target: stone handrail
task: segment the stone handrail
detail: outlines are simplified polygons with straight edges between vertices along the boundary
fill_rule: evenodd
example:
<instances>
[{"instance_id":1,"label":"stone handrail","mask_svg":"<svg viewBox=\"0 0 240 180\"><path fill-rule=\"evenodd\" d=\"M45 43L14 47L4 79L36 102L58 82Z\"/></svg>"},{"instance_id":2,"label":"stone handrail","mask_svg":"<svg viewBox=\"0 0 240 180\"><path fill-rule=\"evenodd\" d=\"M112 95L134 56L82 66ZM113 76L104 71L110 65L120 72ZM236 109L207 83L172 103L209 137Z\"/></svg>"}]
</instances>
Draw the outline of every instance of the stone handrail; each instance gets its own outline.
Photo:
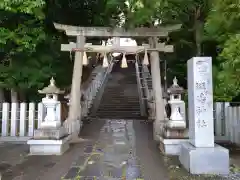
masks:
<instances>
[{"instance_id":1,"label":"stone handrail","mask_svg":"<svg viewBox=\"0 0 240 180\"><path fill-rule=\"evenodd\" d=\"M148 68L147 65L143 65L142 68L142 74L143 82L145 87L144 90L145 96L147 99L147 103L149 119L154 120L155 118L155 103L153 94L152 83L152 79Z\"/></svg>"},{"instance_id":2,"label":"stone handrail","mask_svg":"<svg viewBox=\"0 0 240 180\"><path fill-rule=\"evenodd\" d=\"M90 76L86 82L82 84L81 89L81 108L80 106L81 112L81 116L80 129L82 124L82 119L86 116L87 116L89 110L95 97L97 92L101 86L101 80L102 80L104 75L107 70L106 68L102 68L102 66L98 66L92 71ZM69 124L67 120L65 120L63 124L64 127L68 130L69 130ZM78 129L79 131L79 128Z\"/></svg>"},{"instance_id":3,"label":"stone handrail","mask_svg":"<svg viewBox=\"0 0 240 180\"><path fill-rule=\"evenodd\" d=\"M97 96L94 100L94 103L92 104L91 111L91 115L94 115L92 116L96 115L97 108L99 107L99 104L101 100L102 96L102 95L104 91L105 86L110 73L112 70L114 62L112 57L111 60L110 60L108 68L106 68L106 70L102 79L101 78L101 83L99 91L97 92Z\"/></svg>"},{"instance_id":4,"label":"stone handrail","mask_svg":"<svg viewBox=\"0 0 240 180\"><path fill-rule=\"evenodd\" d=\"M136 75L137 83L138 91L140 98L139 97L140 105L141 115L144 116L146 116L146 107L145 107L146 105L144 101L144 97L148 97L143 95L146 93L142 91L146 91L144 90L146 87L144 82L142 85L141 76L142 73L140 71L138 62L137 59L135 63Z\"/></svg>"},{"instance_id":5,"label":"stone handrail","mask_svg":"<svg viewBox=\"0 0 240 180\"><path fill-rule=\"evenodd\" d=\"M152 83L152 79L149 71L147 65L143 65L142 68L142 75L144 84L146 88L145 89L145 94L148 100L148 101L152 101L152 92L151 94L152 90L152 87L150 87Z\"/></svg>"},{"instance_id":6,"label":"stone handrail","mask_svg":"<svg viewBox=\"0 0 240 180\"><path fill-rule=\"evenodd\" d=\"M91 83L88 84L87 88L86 88L83 90L82 91L83 98L81 102L82 117L86 117L88 115L89 111L93 104L93 100L94 100L99 90L102 86L108 74L112 71L112 68L113 64L111 59L109 67L107 68L102 68L102 66L98 66L98 68L92 73L95 74L96 74L94 78L93 76Z\"/></svg>"},{"instance_id":7,"label":"stone handrail","mask_svg":"<svg viewBox=\"0 0 240 180\"><path fill-rule=\"evenodd\" d=\"M107 69L100 67L95 70L96 76L92 79L91 83L89 83L87 88L83 89L82 90L83 99L81 99L81 105L82 117L88 116L87 115L89 110L91 106L94 99L95 98L98 91L101 86L102 81L107 70Z\"/></svg>"},{"instance_id":8,"label":"stone handrail","mask_svg":"<svg viewBox=\"0 0 240 180\"><path fill-rule=\"evenodd\" d=\"M144 89L146 90L144 91L146 98L147 96L147 104L149 111L149 119L150 119L154 120L155 118L155 110L156 112L155 105L155 101L153 92L152 83L152 78L151 76L147 65L143 65L142 71L142 75L144 84L146 87ZM165 108L167 106L167 102L166 99L163 99L164 106ZM164 113L166 118L166 109L164 108Z\"/></svg>"}]
</instances>

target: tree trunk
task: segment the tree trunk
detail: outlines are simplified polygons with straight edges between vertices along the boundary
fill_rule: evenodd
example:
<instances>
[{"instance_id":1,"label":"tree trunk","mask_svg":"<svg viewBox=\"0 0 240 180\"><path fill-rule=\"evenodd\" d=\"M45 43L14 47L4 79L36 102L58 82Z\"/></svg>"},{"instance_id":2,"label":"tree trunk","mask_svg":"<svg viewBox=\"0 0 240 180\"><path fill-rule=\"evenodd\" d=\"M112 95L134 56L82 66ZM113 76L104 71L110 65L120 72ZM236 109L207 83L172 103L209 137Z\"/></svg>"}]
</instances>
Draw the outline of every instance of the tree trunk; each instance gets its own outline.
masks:
<instances>
[{"instance_id":1,"label":"tree trunk","mask_svg":"<svg viewBox=\"0 0 240 180\"><path fill-rule=\"evenodd\" d=\"M24 91L20 90L19 93L19 101L22 102L26 102L26 95Z\"/></svg>"},{"instance_id":2,"label":"tree trunk","mask_svg":"<svg viewBox=\"0 0 240 180\"><path fill-rule=\"evenodd\" d=\"M2 88L0 88L0 103L6 102L5 101L4 89Z\"/></svg>"},{"instance_id":3,"label":"tree trunk","mask_svg":"<svg viewBox=\"0 0 240 180\"><path fill-rule=\"evenodd\" d=\"M18 102L18 95L16 90L15 89L11 89L11 102L14 103Z\"/></svg>"},{"instance_id":4,"label":"tree trunk","mask_svg":"<svg viewBox=\"0 0 240 180\"><path fill-rule=\"evenodd\" d=\"M196 50L196 54L197 56L201 56L202 54L202 49L201 45L202 46L203 30L203 24L200 20L196 20L195 25L195 34Z\"/></svg>"},{"instance_id":5,"label":"tree trunk","mask_svg":"<svg viewBox=\"0 0 240 180\"><path fill-rule=\"evenodd\" d=\"M201 7L197 7L195 13L195 22L194 27L195 31L195 35L196 51L196 56L201 56L202 54L202 49L201 45L202 47L203 32L204 24L202 20L201 19Z\"/></svg>"}]
</instances>

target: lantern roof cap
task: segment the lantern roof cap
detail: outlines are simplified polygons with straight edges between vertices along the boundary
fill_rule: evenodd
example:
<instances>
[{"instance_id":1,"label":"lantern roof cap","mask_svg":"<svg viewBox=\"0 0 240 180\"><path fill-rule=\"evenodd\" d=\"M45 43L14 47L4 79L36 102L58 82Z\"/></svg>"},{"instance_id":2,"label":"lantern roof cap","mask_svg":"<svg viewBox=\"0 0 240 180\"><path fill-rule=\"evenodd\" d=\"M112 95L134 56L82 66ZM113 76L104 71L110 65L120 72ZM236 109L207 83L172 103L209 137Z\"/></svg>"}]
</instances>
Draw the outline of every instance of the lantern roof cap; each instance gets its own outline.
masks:
<instances>
[{"instance_id":1,"label":"lantern roof cap","mask_svg":"<svg viewBox=\"0 0 240 180\"><path fill-rule=\"evenodd\" d=\"M56 84L54 79L53 76L50 80L50 84L46 87L45 86L42 90L38 90L39 93L42 94L62 94L65 92L61 90L56 86Z\"/></svg>"},{"instance_id":2,"label":"lantern roof cap","mask_svg":"<svg viewBox=\"0 0 240 180\"><path fill-rule=\"evenodd\" d=\"M183 94L184 90L181 86L178 85L178 81L176 77L174 77L172 86L169 88L168 88L167 92L170 94Z\"/></svg>"}]
</instances>

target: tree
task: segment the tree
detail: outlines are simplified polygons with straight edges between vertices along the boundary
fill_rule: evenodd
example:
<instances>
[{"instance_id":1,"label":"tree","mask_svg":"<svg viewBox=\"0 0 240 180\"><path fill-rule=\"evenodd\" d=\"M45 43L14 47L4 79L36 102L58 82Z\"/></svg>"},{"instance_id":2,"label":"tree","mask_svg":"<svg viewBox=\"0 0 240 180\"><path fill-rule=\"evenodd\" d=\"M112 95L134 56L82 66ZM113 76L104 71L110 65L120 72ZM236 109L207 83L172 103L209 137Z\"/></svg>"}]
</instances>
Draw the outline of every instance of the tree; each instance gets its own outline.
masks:
<instances>
[{"instance_id":1,"label":"tree","mask_svg":"<svg viewBox=\"0 0 240 180\"><path fill-rule=\"evenodd\" d=\"M167 73L169 78L167 79L169 80L168 84L172 83L172 77L177 76L181 85L182 84L186 88L186 64L187 60L194 56L199 55L204 55L205 53L203 49L204 37L203 31L204 33L203 25L207 16L208 11L210 6L207 0L154 0L150 1L140 0L130 0L129 3L129 12L126 14L127 18L127 25L129 24L135 26L152 26L158 22L158 25L177 24L182 24L182 29L179 31L170 34L169 38L168 38L166 43L173 44L175 48L175 52L171 54L166 54L160 58L167 61L168 67Z\"/></svg>"},{"instance_id":2,"label":"tree","mask_svg":"<svg viewBox=\"0 0 240 180\"><path fill-rule=\"evenodd\" d=\"M1 60L1 71L4 72L1 76L3 77L12 77L12 79L17 79L13 74L15 65L14 65L18 55L23 54L30 54L35 51L37 44L45 39L45 34L42 25L44 14L42 13L42 9L45 3L43 0L27 1L16 1L4 0L0 2L1 14L0 25L0 30ZM5 78L1 83L4 88L8 81L8 88L11 89L12 95L12 101L17 102L16 91L16 86L13 80L6 81Z\"/></svg>"},{"instance_id":3,"label":"tree","mask_svg":"<svg viewBox=\"0 0 240 180\"><path fill-rule=\"evenodd\" d=\"M224 101L224 100L231 101L234 97L239 95L240 91L240 73L239 75L240 69L240 56L239 52L240 42L240 23L239 25L240 19L240 5L238 1L234 0L229 0L219 1L213 0L212 8L209 14L207 21L205 25L205 29L209 39L214 39L218 44L217 49L218 55L217 60L219 63L219 70L217 74L216 83L215 93L218 99Z\"/></svg>"},{"instance_id":4,"label":"tree","mask_svg":"<svg viewBox=\"0 0 240 180\"><path fill-rule=\"evenodd\" d=\"M61 86L69 86L71 79L72 63L69 59L69 54L63 53L60 52L60 44L67 41L67 37L54 29L53 22L57 22L75 25L90 26L109 26L118 24L120 19L118 16L125 6L124 1L115 1L111 0L99 1L94 0L90 1L85 0L83 1L76 0L70 1L62 0L52 1L36 0L16 1L4 0L0 2L0 26L0 42L1 48L0 56L1 62L0 67L1 71L0 80L0 87L11 90L12 94L12 102L17 101L16 93L29 95L29 91L37 92L37 90L47 84L51 76L57 76L57 83Z\"/></svg>"}]
</instances>

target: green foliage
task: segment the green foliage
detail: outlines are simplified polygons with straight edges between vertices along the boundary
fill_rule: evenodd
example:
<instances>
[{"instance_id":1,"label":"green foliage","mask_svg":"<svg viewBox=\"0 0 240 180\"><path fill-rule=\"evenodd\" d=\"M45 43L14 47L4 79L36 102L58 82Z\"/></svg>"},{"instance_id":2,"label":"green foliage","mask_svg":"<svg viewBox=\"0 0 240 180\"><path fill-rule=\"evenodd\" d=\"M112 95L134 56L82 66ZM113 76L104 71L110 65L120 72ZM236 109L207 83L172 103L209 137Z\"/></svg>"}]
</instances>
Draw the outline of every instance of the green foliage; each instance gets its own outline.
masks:
<instances>
[{"instance_id":1,"label":"green foliage","mask_svg":"<svg viewBox=\"0 0 240 180\"><path fill-rule=\"evenodd\" d=\"M239 51L240 43L240 6L239 1L235 0L229 0L221 1L213 0L212 8L205 24L205 28L207 37L214 40L218 42L218 54L217 61L219 62L219 66L217 75L216 79L215 92L216 96L220 98L220 100L226 100L231 101L235 97L239 95L240 91L240 55Z\"/></svg>"},{"instance_id":2,"label":"green foliage","mask_svg":"<svg viewBox=\"0 0 240 180\"><path fill-rule=\"evenodd\" d=\"M205 29L207 33L211 38L223 43L228 39L231 34L239 33L240 27L240 23L239 25L240 19L240 4L238 0L226 0L222 1L214 0L212 4L212 7L206 22L205 25Z\"/></svg>"},{"instance_id":3,"label":"green foliage","mask_svg":"<svg viewBox=\"0 0 240 180\"><path fill-rule=\"evenodd\" d=\"M37 0L0 0L0 87L20 89L28 92L30 88L33 92L47 84L50 77L54 75L60 86L68 86L71 82L72 63L69 59L69 54L60 52L60 44L67 41L67 37L55 31L51 22L57 22L65 24L88 26L117 26L125 21L124 27L129 28L144 26L153 26L154 22L158 21L160 25L180 23L184 26L180 31L172 33L166 42L175 46L175 53L162 55L160 59L167 60L167 67L168 81L169 87L172 82L172 77L177 76L179 83L186 88L186 61L195 55L212 56L213 59L214 99L220 101L230 101L240 93L240 55L239 51L240 43L240 5L238 0L214 0L210 1L206 0L128 0L127 4L125 0L59 0L52 1ZM91 42L99 41L99 39L91 39Z\"/></svg>"},{"instance_id":4,"label":"green foliage","mask_svg":"<svg viewBox=\"0 0 240 180\"><path fill-rule=\"evenodd\" d=\"M239 51L240 43L240 5L238 0L223 0L225 1L214 0L210 1L206 0L154 0L150 1L140 0L131 0L129 3L129 12L126 14L127 18L127 25L131 27L136 26L152 26L155 20L160 19L161 25L175 23L179 23L183 24L183 28L179 31L171 34L168 43L175 45L175 52L171 55L168 54L160 58L166 60L167 59L169 86L173 77L177 76L181 84L186 88L186 64L187 60L196 55L211 56L213 57L213 68L214 90L214 99L218 101L230 101L240 93L240 63L240 55Z\"/></svg>"},{"instance_id":5,"label":"green foliage","mask_svg":"<svg viewBox=\"0 0 240 180\"><path fill-rule=\"evenodd\" d=\"M29 61L38 61L31 56L36 52L37 45L42 42L46 40L46 34L45 34L43 21L44 15L42 12L45 2L41 0L31 1L27 1L15 0L11 1L7 0L0 1L0 15L1 13L0 22L0 33L1 61L0 68L1 72L0 79L0 83L1 87L8 89L12 88L21 90L33 87L33 82L41 84L43 82L37 80L36 76L40 77L42 74L42 78L46 76L46 74L41 72L35 73L40 69L35 69L29 65Z\"/></svg>"},{"instance_id":6,"label":"green foliage","mask_svg":"<svg viewBox=\"0 0 240 180\"><path fill-rule=\"evenodd\" d=\"M126 9L125 0L73 0L69 1L65 0L56 0L54 1L49 1L47 7L48 15L51 19L52 20L56 22L61 22L62 24L66 24L86 26L114 26L119 24L121 20L121 19L119 15Z\"/></svg>"},{"instance_id":7,"label":"green foliage","mask_svg":"<svg viewBox=\"0 0 240 180\"><path fill-rule=\"evenodd\" d=\"M58 22L67 24L89 26L113 26L120 23L121 18L117 17L124 9L126 5L123 0L116 1L110 0L106 0L102 1L98 0L81 0L83 1L75 0L68 1L64 0L49 1L41 0L2 0L0 3L0 72L0 88L13 89L30 94L35 93L44 86L48 85L51 76L55 77L58 86L63 87L69 86L71 82L72 68L72 61L69 61L69 54L60 51L60 44L66 42L67 38L53 29L53 22Z\"/></svg>"},{"instance_id":8,"label":"green foliage","mask_svg":"<svg viewBox=\"0 0 240 180\"><path fill-rule=\"evenodd\" d=\"M44 15L42 11L42 7L45 5L45 1L43 0L1 0L0 3L0 9L2 10L9 11L15 13L20 13L29 14L34 16L38 18L44 18Z\"/></svg>"}]
</instances>

